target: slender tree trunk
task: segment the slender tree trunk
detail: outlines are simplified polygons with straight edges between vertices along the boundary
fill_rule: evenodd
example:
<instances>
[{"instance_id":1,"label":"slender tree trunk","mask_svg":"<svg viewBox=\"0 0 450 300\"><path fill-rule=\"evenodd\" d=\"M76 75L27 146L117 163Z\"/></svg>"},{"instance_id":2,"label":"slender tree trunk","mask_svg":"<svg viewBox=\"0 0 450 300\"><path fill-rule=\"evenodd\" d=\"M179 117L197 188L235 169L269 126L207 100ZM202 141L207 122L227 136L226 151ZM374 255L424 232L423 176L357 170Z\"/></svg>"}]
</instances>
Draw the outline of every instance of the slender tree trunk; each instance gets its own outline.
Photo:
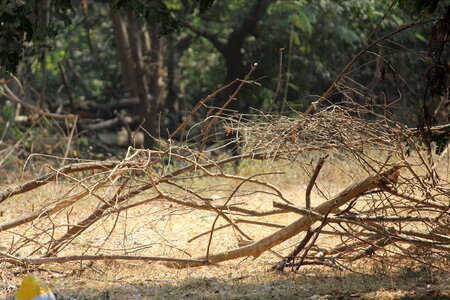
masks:
<instances>
[{"instance_id":1,"label":"slender tree trunk","mask_svg":"<svg viewBox=\"0 0 450 300\"><path fill-rule=\"evenodd\" d=\"M154 97L150 98L149 94L148 81L143 58L142 51L143 47L142 42L141 28L139 24L134 11L130 9L127 14L128 20L130 26L128 34L131 48L135 78L135 83L139 100L139 118L145 132L144 146L147 148L153 148L154 144L154 139L156 136L156 122L152 106Z\"/></svg>"},{"instance_id":2,"label":"slender tree trunk","mask_svg":"<svg viewBox=\"0 0 450 300\"><path fill-rule=\"evenodd\" d=\"M243 79L248 70L247 71L244 62L244 58L241 52L242 44L238 43L228 43L223 55L225 59L227 71L225 82L226 85L236 79ZM237 96L241 99L239 100L237 99L232 102L228 108L241 112L247 112L249 107L248 102L245 101L245 97L241 97ZM230 94L239 86L239 81L229 88ZM239 95L242 96L242 93Z\"/></svg>"},{"instance_id":3,"label":"slender tree trunk","mask_svg":"<svg viewBox=\"0 0 450 300\"><path fill-rule=\"evenodd\" d=\"M116 47L120 61L121 73L122 79L126 89L134 96L137 96L137 90L135 82L136 82L133 66L134 65L127 31L126 24L124 17L121 11L117 10L112 10L111 13L112 21L114 30L114 34L116 45Z\"/></svg>"},{"instance_id":4,"label":"slender tree trunk","mask_svg":"<svg viewBox=\"0 0 450 300\"><path fill-rule=\"evenodd\" d=\"M182 110L185 108L184 99L182 95L181 82L181 75L180 60L184 51L189 47L193 40L191 35L176 42L173 38L169 38L167 42L167 94L165 98L166 118L168 120L167 129L172 133L178 126L180 121Z\"/></svg>"},{"instance_id":5,"label":"slender tree trunk","mask_svg":"<svg viewBox=\"0 0 450 300\"><path fill-rule=\"evenodd\" d=\"M275 0L256 0L251 2L251 4L245 16L240 23L233 27L233 31L228 36L225 43L219 40L218 35L203 30L199 30L192 27L193 31L208 39L223 56L226 62L227 73L225 80L225 85L238 78L242 80L248 70L245 68L244 57L241 50L247 37L255 32L257 24L270 5ZM233 101L228 108L244 112L248 111L249 104L241 92L241 101ZM238 84L232 86L229 90L234 91Z\"/></svg>"},{"instance_id":6,"label":"slender tree trunk","mask_svg":"<svg viewBox=\"0 0 450 300\"><path fill-rule=\"evenodd\" d=\"M171 132L175 131L179 118L179 102L178 104L180 79L179 68L177 68L179 56L176 50L174 38L169 38L167 44L168 51L167 64L167 94L165 100L166 107L167 111L166 113L167 115L166 119L168 120L167 129Z\"/></svg>"},{"instance_id":7,"label":"slender tree trunk","mask_svg":"<svg viewBox=\"0 0 450 300\"><path fill-rule=\"evenodd\" d=\"M144 128L152 134L154 138L158 138L160 133L158 130L159 120L159 111L161 111L162 103L163 89L161 63L162 65L161 50L161 45L159 37L159 30L157 25L155 25L149 30L150 36L151 49L150 52L150 66L149 70L150 74L150 91L152 96L149 100L148 110L147 117L144 123ZM149 141L147 141L148 136L146 136L145 144L147 145Z\"/></svg>"}]
</instances>

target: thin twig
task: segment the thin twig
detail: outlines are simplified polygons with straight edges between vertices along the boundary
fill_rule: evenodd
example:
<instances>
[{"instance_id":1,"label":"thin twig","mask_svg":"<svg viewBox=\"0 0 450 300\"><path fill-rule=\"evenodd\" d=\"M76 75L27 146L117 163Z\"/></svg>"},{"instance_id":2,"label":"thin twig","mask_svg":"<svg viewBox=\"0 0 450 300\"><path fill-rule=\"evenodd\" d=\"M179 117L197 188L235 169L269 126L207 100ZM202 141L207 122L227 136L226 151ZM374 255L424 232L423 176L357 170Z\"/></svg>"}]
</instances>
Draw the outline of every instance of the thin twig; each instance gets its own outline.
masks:
<instances>
[{"instance_id":1,"label":"thin twig","mask_svg":"<svg viewBox=\"0 0 450 300\"><path fill-rule=\"evenodd\" d=\"M311 195L311 191L315 183L321 169L322 168L326 158L329 156L327 154L326 156L319 158L319 160L311 178L306 189L305 195L305 199L306 209L310 209L311 207L311 201L310 197Z\"/></svg>"}]
</instances>

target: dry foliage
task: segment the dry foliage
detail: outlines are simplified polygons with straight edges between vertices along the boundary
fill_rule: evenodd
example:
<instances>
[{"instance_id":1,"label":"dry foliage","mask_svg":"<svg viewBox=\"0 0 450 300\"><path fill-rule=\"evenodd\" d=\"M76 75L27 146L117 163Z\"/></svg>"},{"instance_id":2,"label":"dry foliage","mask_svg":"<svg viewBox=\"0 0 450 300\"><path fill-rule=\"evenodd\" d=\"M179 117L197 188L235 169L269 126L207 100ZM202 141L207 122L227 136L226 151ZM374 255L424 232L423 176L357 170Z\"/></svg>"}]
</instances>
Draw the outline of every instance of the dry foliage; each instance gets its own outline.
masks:
<instances>
[{"instance_id":1,"label":"dry foliage","mask_svg":"<svg viewBox=\"0 0 450 300\"><path fill-rule=\"evenodd\" d=\"M160 261L171 267L186 267L212 264L241 257L254 256L270 251L282 258L276 268L317 264L338 268L350 268L355 261L371 256L380 257L392 264L407 259L417 264L440 268L447 263L450 248L449 229L449 184L444 162L438 162L446 155L437 156L422 150L413 139L413 132L385 120L367 118L369 111L347 103L347 105L328 105L312 115L290 118L264 115L254 118L241 116L223 118L220 124L237 136L231 144L241 146L242 154L220 158L212 150L198 151L185 145L177 147L170 139L166 150L159 151L130 148L123 161L91 162L70 164L26 183L3 190L0 194L0 202L6 204L4 209L21 212L14 218L0 223L3 250L0 254L1 262L22 267L82 260L131 260ZM312 159L322 156L306 190L305 198L309 199L314 186L322 199L317 207L302 206L304 201L287 198L268 178L283 174L247 168L253 174L242 176L235 174L236 162L250 161L250 166L260 159L269 167L287 161L295 168L313 173ZM200 210L214 214L200 235L185 236L185 241L198 241L202 235L204 254L192 259L190 251L172 242L170 234L164 233L164 227L176 216L193 214ZM328 161L345 176L356 179L347 188L331 196L331 191L324 191L325 177L316 182L320 170ZM22 193L29 192L36 194L48 184L52 185L53 193L27 204L33 209L19 210ZM277 253L270 249L305 231L304 238L289 255ZM149 227L153 231L151 243L138 247L126 247L128 230L134 237L141 231L147 239ZM234 242L229 239L227 248L214 252L216 238L226 228L230 228L238 246L233 248ZM301 216L289 224L270 223L258 220L267 216L293 213ZM259 209L248 206L249 200L254 197L274 200L272 209ZM276 228L272 233L256 238L249 235L249 225ZM320 245L322 235L337 237L341 241L332 247ZM156 243L163 245L158 254L148 250ZM211 128L211 122L218 120L212 118L205 121L204 128ZM96 236L95 242L85 242L91 236ZM189 222L204 222L192 218Z\"/></svg>"}]
</instances>

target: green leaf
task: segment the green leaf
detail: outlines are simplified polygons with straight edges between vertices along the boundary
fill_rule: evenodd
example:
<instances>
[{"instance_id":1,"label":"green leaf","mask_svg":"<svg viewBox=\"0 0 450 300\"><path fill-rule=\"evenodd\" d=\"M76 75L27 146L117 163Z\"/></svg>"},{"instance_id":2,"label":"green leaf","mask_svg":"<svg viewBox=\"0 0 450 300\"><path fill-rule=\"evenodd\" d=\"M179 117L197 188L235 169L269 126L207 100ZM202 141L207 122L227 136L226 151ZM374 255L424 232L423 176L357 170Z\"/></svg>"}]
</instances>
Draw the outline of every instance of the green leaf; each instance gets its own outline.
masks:
<instances>
[{"instance_id":1,"label":"green leaf","mask_svg":"<svg viewBox=\"0 0 450 300\"><path fill-rule=\"evenodd\" d=\"M424 36L417 32L415 33L415 37L424 42L427 42L427 40Z\"/></svg>"}]
</instances>

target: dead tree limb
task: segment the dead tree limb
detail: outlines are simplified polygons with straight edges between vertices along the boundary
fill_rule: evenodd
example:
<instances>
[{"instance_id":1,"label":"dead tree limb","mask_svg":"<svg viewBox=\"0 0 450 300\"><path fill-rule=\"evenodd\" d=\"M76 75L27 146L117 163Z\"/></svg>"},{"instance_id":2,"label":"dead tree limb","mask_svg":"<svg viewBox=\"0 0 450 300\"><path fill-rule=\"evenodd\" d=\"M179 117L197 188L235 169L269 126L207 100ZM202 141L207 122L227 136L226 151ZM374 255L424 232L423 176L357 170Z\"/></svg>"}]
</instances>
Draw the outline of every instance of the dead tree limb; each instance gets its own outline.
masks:
<instances>
[{"instance_id":1,"label":"dead tree limb","mask_svg":"<svg viewBox=\"0 0 450 300\"><path fill-rule=\"evenodd\" d=\"M141 256L119 255L78 255L58 257L49 257L37 258L19 257L0 252L0 262L7 262L16 265L20 266L33 265L40 265L54 263L58 263L58 264L76 261L91 261L114 260L141 261L164 262L190 262L195 260L186 259L170 258L163 257ZM207 262L200 262L204 264L210 264Z\"/></svg>"},{"instance_id":2,"label":"dead tree limb","mask_svg":"<svg viewBox=\"0 0 450 300\"><path fill-rule=\"evenodd\" d=\"M237 248L232 250L208 255L208 261L214 263L220 262L247 256L252 256L257 257L269 249L279 244L305 230L320 219L314 216L304 216L291 224L280 230L250 245L241 248ZM350 186L333 198L315 208L314 212L324 215L333 212L339 207L363 193L369 190L377 187L377 183L381 182L388 183L398 177L401 166L396 166L383 173L372 175ZM178 262L165 265L176 268L199 266L202 263L186 263ZM204 261L203 257L196 260Z\"/></svg>"},{"instance_id":3,"label":"dead tree limb","mask_svg":"<svg viewBox=\"0 0 450 300\"><path fill-rule=\"evenodd\" d=\"M325 156L320 158L318 163L313 173L306 189L305 196L305 200L306 208L309 209L311 208L311 202L310 197L312 189L315 183L320 171L322 168L324 164L325 160L328 156L328 155Z\"/></svg>"},{"instance_id":4,"label":"dead tree limb","mask_svg":"<svg viewBox=\"0 0 450 300\"><path fill-rule=\"evenodd\" d=\"M85 171L90 170L97 170L101 169L108 170L112 169L119 164L123 164L123 162L117 162L111 161L109 162L81 163L68 165L54 172L49 173L27 182L20 185L5 189L0 192L0 203L13 196L30 191L46 184L55 180L59 175ZM124 165L127 166L127 163Z\"/></svg>"}]
</instances>

